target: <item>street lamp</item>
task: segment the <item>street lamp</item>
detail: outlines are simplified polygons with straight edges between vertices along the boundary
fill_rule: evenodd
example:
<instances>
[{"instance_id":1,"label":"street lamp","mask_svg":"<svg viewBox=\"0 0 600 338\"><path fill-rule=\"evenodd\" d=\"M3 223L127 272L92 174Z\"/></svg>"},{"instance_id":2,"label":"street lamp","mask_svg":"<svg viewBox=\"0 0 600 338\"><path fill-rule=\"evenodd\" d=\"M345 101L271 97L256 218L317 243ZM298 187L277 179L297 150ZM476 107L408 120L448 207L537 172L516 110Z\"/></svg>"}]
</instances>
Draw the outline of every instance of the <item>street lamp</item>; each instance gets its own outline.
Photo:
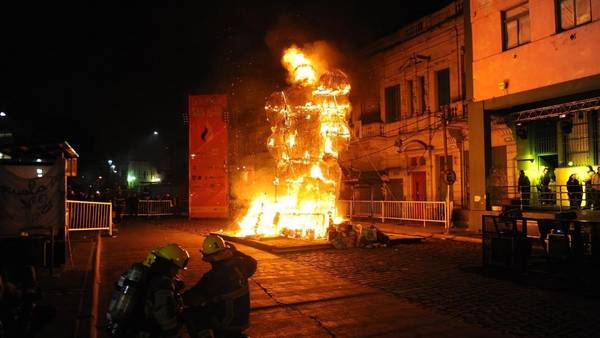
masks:
<instances>
[{"instance_id":1,"label":"street lamp","mask_svg":"<svg viewBox=\"0 0 600 338\"><path fill-rule=\"evenodd\" d=\"M153 135L158 135L158 131L154 130L156 131L153 131Z\"/></svg>"},{"instance_id":2,"label":"street lamp","mask_svg":"<svg viewBox=\"0 0 600 338\"><path fill-rule=\"evenodd\" d=\"M3 111L1 112L0 113L0 117L5 117L8 115Z\"/></svg>"}]
</instances>

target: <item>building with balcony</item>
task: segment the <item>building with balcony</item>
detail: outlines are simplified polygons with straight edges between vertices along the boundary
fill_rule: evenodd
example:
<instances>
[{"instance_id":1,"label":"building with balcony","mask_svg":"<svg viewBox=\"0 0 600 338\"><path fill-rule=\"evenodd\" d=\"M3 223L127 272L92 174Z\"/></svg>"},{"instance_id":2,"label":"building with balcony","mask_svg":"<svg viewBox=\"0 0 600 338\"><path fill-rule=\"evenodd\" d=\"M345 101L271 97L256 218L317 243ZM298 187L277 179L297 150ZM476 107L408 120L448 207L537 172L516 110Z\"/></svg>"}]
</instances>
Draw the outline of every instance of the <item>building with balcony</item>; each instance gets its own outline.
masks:
<instances>
[{"instance_id":1,"label":"building with balcony","mask_svg":"<svg viewBox=\"0 0 600 338\"><path fill-rule=\"evenodd\" d=\"M470 223L475 228L480 225L482 213L493 205L513 202L520 197L516 189L519 170L524 170L532 183L531 205L556 207L569 204L564 186L570 174L577 173L582 182L588 165L596 166L600 162L599 113L600 107L600 63L597 56L600 51L600 0L493 0L470 2L467 30L472 30L472 55L469 50L466 58L472 57L473 80L472 99L469 103L470 183ZM551 203L541 203L535 192L544 168L554 171ZM502 140L494 137L492 130L495 124L502 121L510 125L505 137L516 141L516 152L508 150L504 153ZM499 180L490 180L496 174Z\"/></svg>"},{"instance_id":2,"label":"building with balcony","mask_svg":"<svg viewBox=\"0 0 600 338\"><path fill-rule=\"evenodd\" d=\"M448 169L456 172L456 182L450 186L449 196L455 208L463 209L469 207L469 134L467 119L469 115L466 99L466 90L470 76L465 57L465 21L463 1L454 1L445 7L404 27L397 32L375 42L366 49L368 60L363 76L359 82L353 105L352 123L355 136L348 150L341 159L346 176L341 198L360 200L404 200L445 201L448 185L444 182L445 159L444 139L446 139ZM508 149L515 148L514 140L503 123L494 124L493 135ZM445 138L443 123L447 118L448 124Z\"/></svg>"}]
</instances>

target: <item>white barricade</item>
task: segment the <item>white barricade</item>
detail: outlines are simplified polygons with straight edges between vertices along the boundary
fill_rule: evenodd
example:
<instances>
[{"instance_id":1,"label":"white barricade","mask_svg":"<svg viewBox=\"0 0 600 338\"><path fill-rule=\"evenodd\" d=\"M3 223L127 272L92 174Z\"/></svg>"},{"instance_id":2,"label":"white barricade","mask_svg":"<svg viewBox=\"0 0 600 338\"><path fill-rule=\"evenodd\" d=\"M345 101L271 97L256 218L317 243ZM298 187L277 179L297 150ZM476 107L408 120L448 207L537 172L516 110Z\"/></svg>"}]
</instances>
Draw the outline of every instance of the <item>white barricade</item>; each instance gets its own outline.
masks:
<instances>
[{"instance_id":1,"label":"white barricade","mask_svg":"<svg viewBox=\"0 0 600 338\"><path fill-rule=\"evenodd\" d=\"M445 201L375 201L363 200L357 201L345 200L341 200L337 202L342 215L349 217L366 217L381 218L383 223L385 219L402 220L417 221L425 223L428 222L436 222L443 223L448 228L450 221Z\"/></svg>"},{"instance_id":2,"label":"white barricade","mask_svg":"<svg viewBox=\"0 0 600 338\"><path fill-rule=\"evenodd\" d=\"M109 202L96 202L84 201L66 200L66 219L69 232L70 231L106 230L108 230L110 235L112 235L113 220L112 217L112 204Z\"/></svg>"},{"instance_id":3,"label":"white barricade","mask_svg":"<svg viewBox=\"0 0 600 338\"><path fill-rule=\"evenodd\" d=\"M173 209L173 204L171 200L139 200L138 205L137 216L159 216L172 215L174 214Z\"/></svg>"}]
</instances>

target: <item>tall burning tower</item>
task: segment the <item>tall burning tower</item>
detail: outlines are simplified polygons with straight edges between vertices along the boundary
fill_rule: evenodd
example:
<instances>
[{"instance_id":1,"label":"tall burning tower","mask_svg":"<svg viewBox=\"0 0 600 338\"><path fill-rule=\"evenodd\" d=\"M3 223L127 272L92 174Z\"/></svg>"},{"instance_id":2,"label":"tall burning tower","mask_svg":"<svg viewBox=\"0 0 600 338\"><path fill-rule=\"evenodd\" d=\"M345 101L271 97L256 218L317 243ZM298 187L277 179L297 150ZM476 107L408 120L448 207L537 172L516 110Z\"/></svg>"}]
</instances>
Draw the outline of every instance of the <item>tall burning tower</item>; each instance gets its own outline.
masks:
<instances>
[{"instance_id":1,"label":"tall burning tower","mask_svg":"<svg viewBox=\"0 0 600 338\"><path fill-rule=\"evenodd\" d=\"M277 173L273 180L275 187L274 197L259 193L253 201L247 213L239 223L240 227L239 235L260 235L271 236L283 234L289 236L313 239L326 237L328 225L341 220L337 217L336 200L339 195L341 171L338 161L339 152L346 149L350 136L347 120L351 108L348 97L350 90L349 79L344 72L320 67L296 46L286 49L281 62L287 69L291 86L283 91L274 92L267 100L265 109L272 133L267 142L268 147L277 164Z\"/></svg>"}]
</instances>

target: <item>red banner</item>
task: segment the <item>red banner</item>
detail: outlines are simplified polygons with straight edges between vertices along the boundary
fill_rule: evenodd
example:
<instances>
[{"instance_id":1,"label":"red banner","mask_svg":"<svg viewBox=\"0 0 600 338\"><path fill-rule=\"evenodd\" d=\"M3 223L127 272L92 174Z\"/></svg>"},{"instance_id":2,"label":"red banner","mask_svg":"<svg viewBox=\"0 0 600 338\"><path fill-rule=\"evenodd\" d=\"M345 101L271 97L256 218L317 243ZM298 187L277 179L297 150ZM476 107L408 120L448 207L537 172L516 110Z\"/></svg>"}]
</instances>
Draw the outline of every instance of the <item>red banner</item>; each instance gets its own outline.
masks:
<instances>
[{"instance_id":1,"label":"red banner","mask_svg":"<svg viewBox=\"0 0 600 338\"><path fill-rule=\"evenodd\" d=\"M190 95L188 99L189 125L189 217L225 218L229 216L228 195L227 157L228 153L228 127L225 118L227 107L227 99L225 95Z\"/></svg>"}]
</instances>

